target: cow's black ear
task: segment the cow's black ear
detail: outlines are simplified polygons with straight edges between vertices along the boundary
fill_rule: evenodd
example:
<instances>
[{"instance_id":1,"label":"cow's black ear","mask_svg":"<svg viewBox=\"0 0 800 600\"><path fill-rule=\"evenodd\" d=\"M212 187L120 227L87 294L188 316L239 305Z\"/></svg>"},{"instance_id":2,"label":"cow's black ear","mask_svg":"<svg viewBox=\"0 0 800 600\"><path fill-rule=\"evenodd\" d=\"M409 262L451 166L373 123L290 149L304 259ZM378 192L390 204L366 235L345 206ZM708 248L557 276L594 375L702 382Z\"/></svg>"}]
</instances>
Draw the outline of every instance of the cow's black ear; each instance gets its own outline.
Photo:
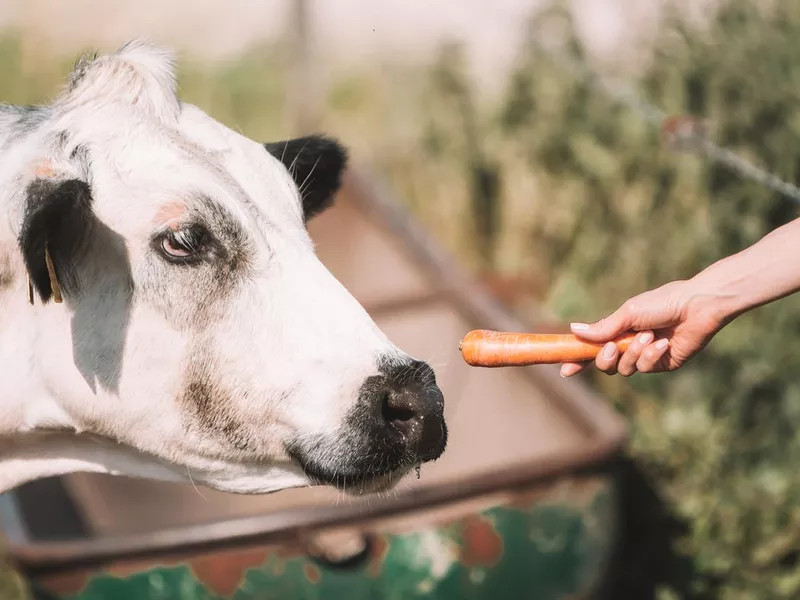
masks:
<instances>
[{"instance_id":1,"label":"cow's black ear","mask_svg":"<svg viewBox=\"0 0 800 600\"><path fill-rule=\"evenodd\" d=\"M341 177L347 164L347 151L337 140L321 135L312 135L294 139L264 144L269 153L282 162L290 172L300 191L303 205L304 216L306 221L330 206L341 184Z\"/></svg>"},{"instance_id":2,"label":"cow's black ear","mask_svg":"<svg viewBox=\"0 0 800 600\"><path fill-rule=\"evenodd\" d=\"M24 215L18 239L18 243L32 284L44 304L54 296L44 251L47 247L54 269L56 278L65 294L75 294L79 291L75 267L84 241L88 239L93 222L91 187L86 182L76 179L58 181L37 178L27 187Z\"/></svg>"}]
</instances>

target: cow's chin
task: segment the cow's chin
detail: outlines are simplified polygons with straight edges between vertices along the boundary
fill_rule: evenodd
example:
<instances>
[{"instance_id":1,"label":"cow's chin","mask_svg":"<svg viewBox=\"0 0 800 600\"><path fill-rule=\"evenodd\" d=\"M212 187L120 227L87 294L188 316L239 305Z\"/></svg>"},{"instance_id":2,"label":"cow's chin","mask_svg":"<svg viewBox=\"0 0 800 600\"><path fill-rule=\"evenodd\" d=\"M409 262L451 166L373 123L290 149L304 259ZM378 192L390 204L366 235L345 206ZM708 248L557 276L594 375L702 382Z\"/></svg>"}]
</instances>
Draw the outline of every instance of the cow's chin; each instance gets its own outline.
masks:
<instances>
[{"instance_id":1,"label":"cow's chin","mask_svg":"<svg viewBox=\"0 0 800 600\"><path fill-rule=\"evenodd\" d=\"M413 467L415 463L408 461L394 461L383 468L378 468L367 463L366 467L362 465L340 464L333 462L327 462L324 467L312 459L304 456L295 456L294 458L311 484L315 486L328 486L350 495L357 496L382 493L391 490Z\"/></svg>"},{"instance_id":2,"label":"cow's chin","mask_svg":"<svg viewBox=\"0 0 800 600\"><path fill-rule=\"evenodd\" d=\"M312 485L322 485L336 488L340 491L353 496L359 496L384 493L393 489L410 470L410 468L399 468L384 473L355 475L337 475L333 473L321 473L317 471L305 471Z\"/></svg>"},{"instance_id":3,"label":"cow's chin","mask_svg":"<svg viewBox=\"0 0 800 600\"><path fill-rule=\"evenodd\" d=\"M313 462L294 459L287 463L269 465L262 463L231 463L222 471L215 469L208 471L193 468L187 472L192 473L191 483L199 483L223 492L248 495L272 493L291 488L324 486L332 487L351 496L360 496L388 492L414 467L404 462L386 470L342 468L332 466L331 470L316 467Z\"/></svg>"},{"instance_id":4,"label":"cow's chin","mask_svg":"<svg viewBox=\"0 0 800 600\"><path fill-rule=\"evenodd\" d=\"M353 496L360 496L385 493L393 489L402 478L411 470L407 468L380 474L359 476L345 476L330 474L325 475L315 472L287 473L277 477L260 477L255 474L234 479L205 478L201 476L197 476L192 479L192 483L199 483L223 492L248 495L273 493L292 488L305 487L317 487L321 486L332 487L346 494Z\"/></svg>"}]
</instances>

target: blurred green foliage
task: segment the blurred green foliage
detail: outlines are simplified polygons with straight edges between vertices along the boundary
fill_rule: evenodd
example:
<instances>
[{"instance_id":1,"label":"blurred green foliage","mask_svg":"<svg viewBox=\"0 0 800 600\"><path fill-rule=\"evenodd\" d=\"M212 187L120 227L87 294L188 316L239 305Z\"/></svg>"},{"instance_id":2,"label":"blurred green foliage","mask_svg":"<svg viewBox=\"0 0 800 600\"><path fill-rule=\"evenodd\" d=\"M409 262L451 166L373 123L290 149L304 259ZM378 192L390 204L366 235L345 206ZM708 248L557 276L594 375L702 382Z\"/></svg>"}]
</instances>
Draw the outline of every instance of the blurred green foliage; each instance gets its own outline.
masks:
<instances>
[{"instance_id":1,"label":"blurred green foliage","mask_svg":"<svg viewBox=\"0 0 800 600\"><path fill-rule=\"evenodd\" d=\"M26 582L22 578L5 559L4 550L5 543L2 535L0 535L0 598L3 600L29 600L31 595Z\"/></svg>"},{"instance_id":2,"label":"blurred green foliage","mask_svg":"<svg viewBox=\"0 0 800 600\"><path fill-rule=\"evenodd\" d=\"M657 131L537 50L537 42L560 36L561 53L580 63L589 61L567 11L558 0L530 21L528 42L500 96L476 90L457 46L448 46L429 69L378 63L372 71L338 73L328 82L323 126L346 140L358 159L366 157L386 173L420 219L471 266L534 278L539 293L535 300L563 319L592 319L612 310L630 296L674 279L690 277L713 261L741 249L798 214L791 201L700 158L666 149ZM630 455L648 489L625 510L638 546L628 552L613 597L764 599L800 597L800 435L800 300L789 298L744 316L727 327L697 359L675 374L626 378L587 375L630 420L633 434ZM707 25L691 25L677 8L670 12L654 41L655 53L633 82L644 97L671 114L693 113L710 121L712 139L789 180L800 184L800 0L773 2L758 8L753 0L723 0ZM232 127L261 140L296 133L284 119L285 101L280 47L257 48L235 61L207 66L182 62L180 81L183 96ZM45 54L27 52L20 36L0 39L0 99L22 103L47 101L58 89L70 65Z\"/></svg>"},{"instance_id":3,"label":"blurred green foliage","mask_svg":"<svg viewBox=\"0 0 800 600\"><path fill-rule=\"evenodd\" d=\"M5 600L28 600L30 593L20 575L4 566L0 568L0 596Z\"/></svg>"},{"instance_id":4,"label":"blurred green foliage","mask_svg":"<svg viewBox=\"0 0 800 600\"><path fill-rule=\"evenodd\" d=\"M757 241L764 234L797 216L797 206L790 200L698 156L676 152L664 145L660 132L537 49L541 39L559 44L561 54L582 65L590 61L562 2L556 2L531 20L527 44L500 98L475 90L457 46L447 46L425 76L407 79L402 90L417 115L401 138L392 137L391 123L410 122L403 99L372 137L373 157L423 221L472 266L483 269L488 258L494 271L533 278L540 290L535 302L565 320L599 318L631 296L672 280L691 277L706 266ZM800 421L800 300L792 297L745 315L727 327L701 355L678 373L627 379L590 375L591 381L629 417L633 435L630 453L650 493L634 495L652 506L628 506L627 520L644 529L632 533L638 546L629 550L613 597L710 598L800 598L800 438L797 425ZM632 81L644 98L671 114L693 114L707 119L713 140L790 181L800 184L800 1L755 4L752 0L723 0L707 24L691 24L675 4L653 41L654 54ZM491 171L496 207L475 203L476 164ZM486 214L496 226L480 232L479 226ZM370 102L363 100L359 118L365 120ZM483 247L488 234L492 248Z\"/></svg>"},{"instance_id":5,"label":"blurred green foliage","mask_svg":"<svg viewBox=\"0 0 800 600\"><path fill-rule=\"evenodd\" d=\"M675 279L689 278L712 262L752 244L769 231L796 217L798 208L790 200L696 156L677 153L665 146L658 131L537 49L539 40L555 38L562 55L583 65L589 61L564 4L556 2L530 22L529 41L501 99L485 106L478 120L485 152L499 168L501 214L505 225L497 239L495 269L515 273L535 272L542 280L540 300L563 319L591 320L613 310L630 296ZM690 567L658 574L661 597L800 598L800 476L796 475L800 452L800 301L790 298L744 316L726 328L696 360L677 373L626 379L592 375L593 382L630 418L633 436L631 452L675 517L687 523L687 531L675 540L673 551ZM714 140L790 181L800 182L800 2L793 0L758 7L750 0L724 0L706 26L691 25L677 8L670 11L654 42L655 53L634 82L643 97L671 114L696 114L708 120ZM426 149L416 176L456 181L469 169L466 137L455 110L453 85L449 84L429 95L418 147ZM628 579L648 577L642 562L653 548L640 547L631 553ZM426 201L467 203L466 196L453 198L456 187ZM472 253L468 237L461 236L460 254ZM641 592L644 586L628 580L626 589ZM459 76L467 78L455 60L447 60ZM655 535L644 546L670 542ZM413 171L403 171L396 179L414 177ZM403 183L409 191L426 187Z\"/></svg>"}]
</instances>

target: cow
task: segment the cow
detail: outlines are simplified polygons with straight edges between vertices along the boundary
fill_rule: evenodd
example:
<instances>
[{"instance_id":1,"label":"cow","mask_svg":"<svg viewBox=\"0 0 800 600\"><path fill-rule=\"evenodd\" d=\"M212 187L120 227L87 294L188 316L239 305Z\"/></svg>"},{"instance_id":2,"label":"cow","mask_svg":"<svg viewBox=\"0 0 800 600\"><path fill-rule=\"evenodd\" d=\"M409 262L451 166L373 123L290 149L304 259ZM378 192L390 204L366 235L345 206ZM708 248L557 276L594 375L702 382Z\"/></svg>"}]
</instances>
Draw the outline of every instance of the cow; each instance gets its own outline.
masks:
<instances>
[{"instance_id":1,"label":"cow","mask_svg":"<svg viewBox=\"0 0 800 600\"><path fill-rule=\"evenodd\" d=\"M337 139L319 134L266 143L250 140L177 96L174 53L147 41L135 40L111 53L82 56L54 101L40 106L0 106L0 285L0 493L35 479L77 472L94 472L174 482L191 482L231 493L262 494L293 487L324 485L355 495L386 492L416 466L440 458L448 443L443 396L431 365L397 348L318 258L306 224L334 201L349 155Z\"/></svg>"}]
</instances>

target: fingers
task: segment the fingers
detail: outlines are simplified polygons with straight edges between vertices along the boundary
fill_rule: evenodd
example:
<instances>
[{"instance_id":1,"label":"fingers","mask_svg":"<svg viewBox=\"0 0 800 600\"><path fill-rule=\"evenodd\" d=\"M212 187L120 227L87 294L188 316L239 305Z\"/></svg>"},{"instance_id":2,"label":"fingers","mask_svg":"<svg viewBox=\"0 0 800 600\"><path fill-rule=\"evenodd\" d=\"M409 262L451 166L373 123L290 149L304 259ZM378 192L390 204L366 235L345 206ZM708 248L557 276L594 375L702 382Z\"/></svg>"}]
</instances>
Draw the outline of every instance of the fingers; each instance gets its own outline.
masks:
<instances>
[{"instance_id":1,"label":"fingers","mask_svg":"<svg viewBox=\"0 0 800 600\"><path fill-rule=\"evenodd\" d=\"M560 369L560 375L565 378L573 376L580 372L584 369L586 365L579 363L563 363Z\"/></svg>"},{"instance_id":2,"label":"fingers","mask_svg":"<svg viewBox=\"0 0 800 600\"><path fill-rule=\"evenodd\" d=\"M617 373L617 362L619 358L619 350L615 343L609 342L603 348L595 360L595 366L600 370L607 374L612 375ZM587 364L575 363L564 363L561 367L560 373L562 377L570 377L584 370Z\"/></svg>"},{"instance_id":3,"label":"fingers","mask_svg":"<svg viewBox=\"0 0 800 600\"><path fill-rule=\"evenodd\" d=\"M617 365L619 357L619 350L616 344L612 342L609 342L602 347L595 360L595 366L601 371L609 375L617 374Z\"/></svg>"},{"instance_id":4,"label":"fingers","mask_svg":"<svg viewBox=\"0 0 800 600\"><path fill-rule=\"evenodd\" d=\"M572 332L576 335L587 340L595 342L602 342L611 340L629 329L631 324L630 313L626 304L610 315L592 324L580 323L571 323L570 327Z\"/></svg>"},{"instance_id":5,"label":"fingers","mask_svg":"<svg viewBox=\"0 0 800 600\"><path fill-rule=\"evenodd\" d=\"M661 359L665 356L666 352L669 347L669 341L666 339L661 339L647 346L642 352L636 363L636 369L641 372L646 373L650 373L663 370L661 367Z\"/></svg>"},{"instance_id":6,"label":"fingers","mask_svg":"<svg viewBox=\"0 0 800 600\"><path fill-rule=\"evenodd\" d=\"M637 363L646 347L653 341L655 335L650 331L645 331L638 334L621 357L617 366L618 373L627 377L633 375L637 369Z\"/></svg>"},{"instance_id":7,"label":"fingers","mask_svg":"<svg viewBox=\"0 0 800 600\"><path fill-rule=\"evenodd\" d=\"M620 357L618 347L612 341L606 344L596 358L595 363L599 370L609 375L618 373L626 377L631 376L637 372L649 373L661 371L661 362L669 346L669 342L666 338L654 342L653 332L646 331L638 335L625 352Z\"/></svg>"},{"instance_id":8,"label":"fingers","mask_svg":"<svg viewBox=\"0 0 800 600\"><path fill-rule=\"evenodd\" d=\"M601 350L594 362L597 369L608 375L619 374L628 377L638 372L647 373L659 372L665 370L662 361L669 347L669 341L665 339L654 340L653 331L641 332L621 356L618 347L614 342L608 342ZM571 377L584 370L588 364L574 363L563 363L560 371L561 377Z\"/></svg>"}]
</instances>

